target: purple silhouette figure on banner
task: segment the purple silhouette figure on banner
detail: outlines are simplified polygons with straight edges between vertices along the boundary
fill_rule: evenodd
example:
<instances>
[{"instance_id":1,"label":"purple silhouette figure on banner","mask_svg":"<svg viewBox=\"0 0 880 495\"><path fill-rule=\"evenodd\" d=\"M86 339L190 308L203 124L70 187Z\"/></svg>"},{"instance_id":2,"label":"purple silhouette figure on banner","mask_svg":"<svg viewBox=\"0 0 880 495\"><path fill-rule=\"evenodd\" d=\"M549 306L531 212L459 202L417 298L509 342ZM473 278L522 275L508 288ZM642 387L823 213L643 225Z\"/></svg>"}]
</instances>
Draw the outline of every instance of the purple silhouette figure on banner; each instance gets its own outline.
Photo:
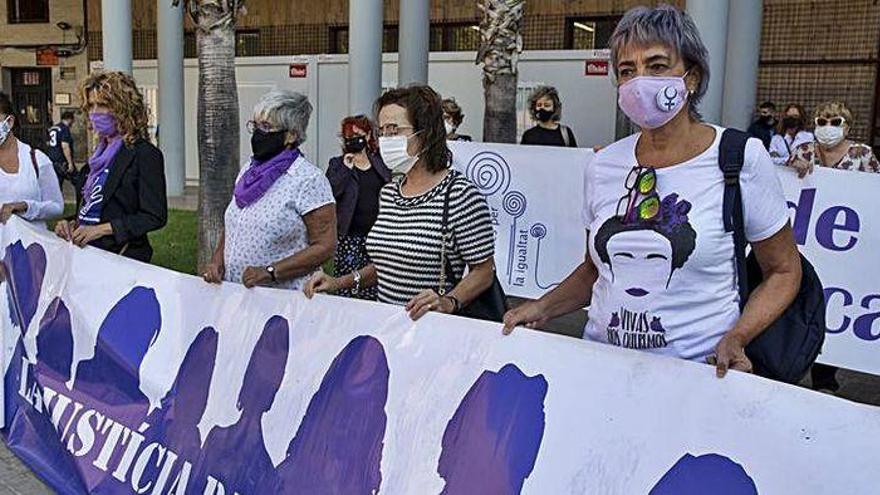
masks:
<instances>
[{"instance_id":1,"label":"purple silhouette figure on banner","mask_svg":"<svg viewBox=\"0 0 880 495\"><path fill-rule=\"evenodd\" d=\"M289 329L287 321L282 316L273 316L267 322L251 356L238 398L238 405L241 415L236 423L228 427L217 427L211 430L205 443L200 463L192 479L196 484L192 493L203 493L207 477L210 476L222 483L227 494L237 492L242 495L259 493L255 488L274 472L274 466L265 447L261 421L263 414L271 408L282 381L289 353Z\"/></svg>"},{"instance_id":2,"label":"purple silhouette figure on banner","mask_svg":"<svg viewBox=\"0 0 880 495\"><path fill-rule=\"evenodd\" d=\"M160 476L160 465L148 463L140 477L141 480L153 480L154 484L150 487L151 493L162 493L179 475L184 462L195 463L201 449L201 439L198 426L207 405L209 389L215 365L218 341L218 334L212 327L206 327L196 337L188 349L171 388L161 401L160 407L154 410L144 421L150 425L144 436L143 446L156 441L178 456L171 469L164 477ZM131 486L111 476L107 476L98 487L94 493L131 493Z\"/></svg>"},{"instance_id":3,"label":"purple silhouette figure on banner","mask_svg":"<svg viewBox=\"0 0 880 495\"><path fill-rule=\"evenodd\" d=\"M6 247L2 265L2 275L5 280L9 314L12 324L17 327L20 333L4 376L4 389L10 393L4 393L4 416L6 428L11 424L20 404L17 392L20 388L20 384L22 360L28 358L23 340L36 313L46 267L46 257L44 249L38 244L31 244L26 250L20 240Z\"/></svg>"},{"instance_id":4,"label":"purple silhouette figure on banner","mask_svg":"<svg viewBox=\"0 0 880 495\"><path fill-rule=\"evenodd\" d=\"M80 483L76 468L61 439L61 434L53 423L48 410L25 406L18 412L8 430L8 442L23 461L41 474L42 479L57 492L64 494L80 494L87 490ZM28 386L29 390L36 384L40 385L35 395L38 399L44 395L44 387L49 387L55 392L70 394L65 384L69 381L73 354L73 339L70 314L66 306L59 297L50 303L40 322L37 338L37 364L28 375ZM64 426L67 418L61 417L58 424ZM56 408L58 398L51 403Z\"/></svg>"},{"instance_id":5,"label":"purple silhouette figure on banner","mask_svg":"<svg viewBox=\"0 0 880 495\"><path fill-rule=\"evenodd\" d=\"M289 445L286 459L278 466L276 478L270 481L271 486L265 486L257 493L295 494L334 494L369 495L378 492L382 479L380 468L386 422L385 406L387 398L389 370L383 347L379 341L370 336L360 336L351 341L334 360L324 377L318 391L312 398L304 418L294 438Z\"/></svg>"},{"instance_id":6,"label":"purple silhouette figure on banner","mask_svg":"<svg viewBox=\"0 0 880 495\"><path fill-rule=\"evenodd\" d=\"M715 495L757 495L758 491L754 482L749 476L741 465L724 456L716 454L709 454L696 457L685 453L651 490L649 495L701 495L707 493L711 493Z\"/></svg>"},{"instance_id":7,"label":"purple silhouette figure on banner","mask_svg":"<svg viewBox=\"0 0 880 495\"><path fill-rule=\"evenodd\" d=\"M497 372L484 371L467 393L447 426L443 437L438 472L446 482L442 494L519 494L525 480L532 472L541 443L545 426L544 401L548 388L547 382L542 375L528 377L515 365L507 364Z\"/></svg>"}]
</instances>

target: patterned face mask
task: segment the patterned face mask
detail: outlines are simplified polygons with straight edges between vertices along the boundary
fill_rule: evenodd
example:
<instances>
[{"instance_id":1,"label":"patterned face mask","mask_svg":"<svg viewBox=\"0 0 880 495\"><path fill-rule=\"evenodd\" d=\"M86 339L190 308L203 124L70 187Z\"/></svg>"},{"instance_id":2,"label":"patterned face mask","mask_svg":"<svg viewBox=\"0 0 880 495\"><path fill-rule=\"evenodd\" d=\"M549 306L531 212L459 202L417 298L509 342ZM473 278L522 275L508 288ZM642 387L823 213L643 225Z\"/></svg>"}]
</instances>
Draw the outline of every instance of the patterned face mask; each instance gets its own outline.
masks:
<instances>
[{"instance_id":1,"label":"patterned face mask","mask_svg":"<svg viewBox=\"0 0 880 495\"><path fill-rule=\"evenodd\" d=\"M11 117L7 117L3 122L0 122L0 145L4 144L8 138L11 134L12 128Z\"/></svg>"}]
</instances>

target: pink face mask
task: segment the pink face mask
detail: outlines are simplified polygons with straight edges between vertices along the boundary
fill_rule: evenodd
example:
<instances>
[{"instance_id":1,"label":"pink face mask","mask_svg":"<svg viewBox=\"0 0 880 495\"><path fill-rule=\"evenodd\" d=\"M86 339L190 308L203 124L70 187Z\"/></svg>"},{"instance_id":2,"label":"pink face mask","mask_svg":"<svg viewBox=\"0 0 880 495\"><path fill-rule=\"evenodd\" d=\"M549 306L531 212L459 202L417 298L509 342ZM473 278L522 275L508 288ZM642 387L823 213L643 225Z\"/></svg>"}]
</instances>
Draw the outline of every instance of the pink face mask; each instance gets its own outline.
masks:
<instances>
[{"instance_id":1,"label":"pink face mask","mask_svg":"<svg viewBox=\"0 0 880 495\"><path fill-rule=\"evenodd\" d=\"M629 119L642 128L653 129L659 128L667 123L679 113L685 104L688 94L684 76L670 77L659 77L641 76L628 81L619 87L619 105Z\"/></svg>"}]
</instances>

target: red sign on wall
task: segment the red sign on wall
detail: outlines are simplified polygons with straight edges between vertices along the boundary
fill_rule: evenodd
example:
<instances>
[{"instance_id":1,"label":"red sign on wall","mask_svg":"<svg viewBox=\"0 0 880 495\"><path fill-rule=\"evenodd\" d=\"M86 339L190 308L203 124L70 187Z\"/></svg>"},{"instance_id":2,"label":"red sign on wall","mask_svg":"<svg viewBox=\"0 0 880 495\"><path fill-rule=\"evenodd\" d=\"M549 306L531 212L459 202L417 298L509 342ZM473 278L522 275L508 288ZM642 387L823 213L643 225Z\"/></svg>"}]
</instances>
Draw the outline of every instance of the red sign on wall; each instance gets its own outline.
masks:
<instances>
[{"instance_id":1,"label":"red sign on wall","mask_svg":"<svg viewBox=\"0 0 880 495\"><path fill-rule=\"evenodd\" d=\"M301 63L299 64L290 64L289 69L289 78L307 78L307 72L308 64Z\"/></svg>"},{"instance_id":2,"label":"red sign on wall","mask_svg":"<svg viewBox=\"0 0 880 495\"><path fill-rule=\"evenodd\" d=\"M586 60L585 65L585 76L607 76L609 73L609 60L593 59L595 60Z\"/></svg>"},{"instance_id":3,"label":"red sign on wall","mask_svg":"<svg viewBox=\"0 0 880 495\"><path fill-rule=\"evenodd\" d=\"M59 65L59 58L57 53L55 49L51 48L47 48L45 49L38 49L36 52L36 64L39 66L55 66Z\"/></svg>"}]
</instances>

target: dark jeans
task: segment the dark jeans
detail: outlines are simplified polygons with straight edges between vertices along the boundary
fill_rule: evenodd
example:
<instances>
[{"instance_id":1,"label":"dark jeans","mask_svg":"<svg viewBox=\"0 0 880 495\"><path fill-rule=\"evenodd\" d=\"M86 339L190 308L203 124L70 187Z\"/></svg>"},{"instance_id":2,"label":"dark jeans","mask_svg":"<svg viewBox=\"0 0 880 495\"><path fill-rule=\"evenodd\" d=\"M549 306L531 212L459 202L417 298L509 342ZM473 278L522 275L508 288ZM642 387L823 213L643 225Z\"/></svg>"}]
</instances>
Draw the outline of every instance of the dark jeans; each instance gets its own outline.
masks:
<instances>
[{"instance_id":1,"label":"dark jeans","mask_svg":"<svg viewBox=\"0 0 880 495\"><path fill-rule=\"evenodd\" d=\"M816 363L811 368L812 389L816 390L825 389L835 392L839 391L840 386L837 380L836 375L839 368L832 366Z\"/></svg>"}]
</instances>

